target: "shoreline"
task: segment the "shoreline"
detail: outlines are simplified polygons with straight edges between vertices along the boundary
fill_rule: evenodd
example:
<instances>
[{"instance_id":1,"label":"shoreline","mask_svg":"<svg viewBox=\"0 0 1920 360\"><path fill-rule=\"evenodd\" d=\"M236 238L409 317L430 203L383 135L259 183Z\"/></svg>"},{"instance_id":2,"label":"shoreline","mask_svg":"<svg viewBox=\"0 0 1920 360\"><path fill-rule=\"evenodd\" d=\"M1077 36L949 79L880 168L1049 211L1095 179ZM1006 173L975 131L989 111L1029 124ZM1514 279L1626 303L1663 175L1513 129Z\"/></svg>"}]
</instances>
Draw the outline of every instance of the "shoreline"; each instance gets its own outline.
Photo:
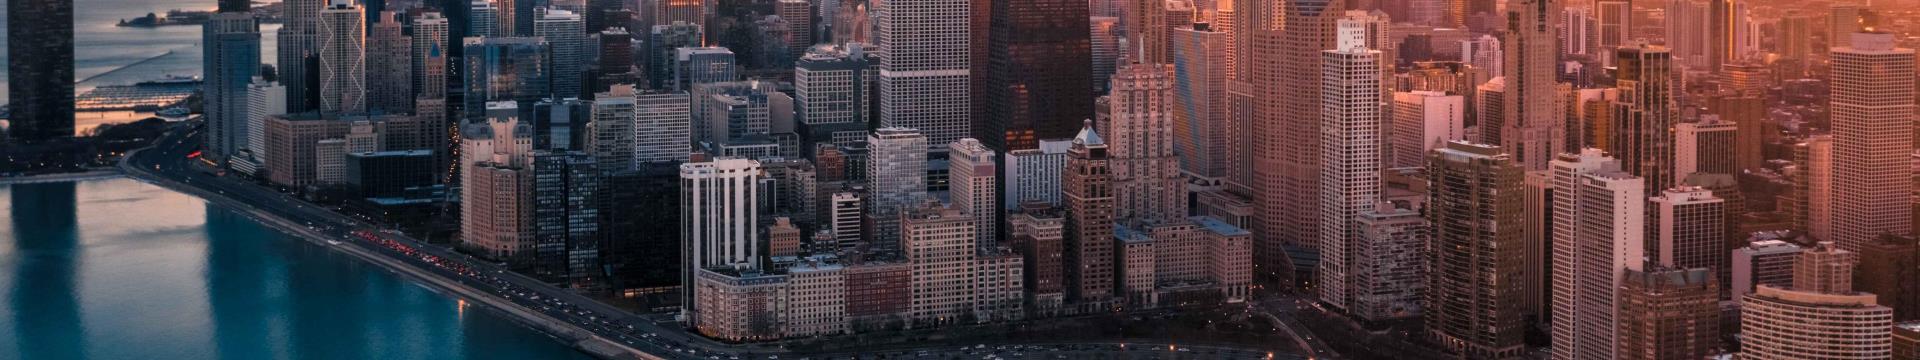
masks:
<instances>
[{"instance_id":1,"label":"shoreline","mask_svg":"<svg viewBox=\"0 0 1920 360\"><path fill-rule=\"evenodd\" d=\"M586 355L600 359L639 359L660 360L665 359L601 337L594 333L561 320L523 308L507 300L461 283L404 263L364 248L352 241L342 241L338 244L329 243L330 238L315 231L271 215L252 205L143 171L126 168L123 160L121 170L91 177L40 181L45 182L89 180L121 176L199 198L206 202L226 207L251 219L263 226L321 247L332 249L370 265L376 266L457 300L463 300L478 304L516 323L546 335ZM145 148L129 153L126 158L130 158Z\"/></svg>"},{"instance_id":2,"label":"shoreline","mask_svg":"<svg viewBox=\"0 0 1920 360\"><path fill-rule=\"evenodd\" d=\"M0 177L0 185L7 185L64 182L73 182L111 178L126 175L121 169L117 168L98 169L81 172L57 173L10 177Z\"/></svg>"}]
</instances>

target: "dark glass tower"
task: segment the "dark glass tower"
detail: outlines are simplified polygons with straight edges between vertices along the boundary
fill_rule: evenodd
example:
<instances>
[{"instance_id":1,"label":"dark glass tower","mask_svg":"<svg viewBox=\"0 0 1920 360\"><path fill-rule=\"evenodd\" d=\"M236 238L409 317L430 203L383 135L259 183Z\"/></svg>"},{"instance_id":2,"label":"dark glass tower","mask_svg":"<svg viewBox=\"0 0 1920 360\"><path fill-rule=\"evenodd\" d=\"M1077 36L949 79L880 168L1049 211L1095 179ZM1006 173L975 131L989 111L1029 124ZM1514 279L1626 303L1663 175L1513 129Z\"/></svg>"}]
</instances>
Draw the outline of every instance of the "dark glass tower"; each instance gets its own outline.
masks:
<instances>
[{"instance_id":1,"label":"dark glass tower","mask_svg":"<svg viewBox=\"0 0 1920 360\"><path fill-rule=\"evenodd\" d=\"M1039 139L1066 139L1077 133L1083 121L1094 117L1092 93L1087 86L1091 81L1091 50L1088 2L1081 0L1005 0L992 2L989 38L988 74L985 93L976 95L986 97L986 117L974 120L973 136L994 150L1002 152L1011 150L1035 148Z\"/></svg>"},{"instance_id":2,"label":"dark glass tower","mask_svg":"<svg viewBox=\"0 0 1920 360\"><path fill-rule=\"evenodd\" d=\"M9 0L7 4L8 68L9 103L11 108L9 137L17 141L32 142L72 136L74 132L74 81L73 0Z\"/></svg>"}]
</instances>

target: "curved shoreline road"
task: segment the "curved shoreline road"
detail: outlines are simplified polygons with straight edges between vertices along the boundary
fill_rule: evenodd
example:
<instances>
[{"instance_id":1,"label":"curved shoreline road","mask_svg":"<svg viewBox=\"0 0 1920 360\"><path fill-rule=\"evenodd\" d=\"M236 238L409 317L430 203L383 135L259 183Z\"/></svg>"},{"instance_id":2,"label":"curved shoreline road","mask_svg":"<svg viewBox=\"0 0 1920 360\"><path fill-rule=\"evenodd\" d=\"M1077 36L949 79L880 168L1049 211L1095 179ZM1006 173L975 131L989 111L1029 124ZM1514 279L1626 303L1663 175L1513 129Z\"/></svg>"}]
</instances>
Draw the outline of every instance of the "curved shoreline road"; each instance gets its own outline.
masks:
<instances>
[{"instance_id":1,"label":"curved shoreline road","mask_svg":"<svg viewBox=\"0 0 1920 360\"><path fill-rule=\"evenodd\" d=\"M1182 346L1170 349L1168 344L1135 343L1131 350L1115 342L1035 345L1001 345L993 342L984 347L957 350L946 345L926 348L889 348L866 351L808 354L792 353L774 344L724 344L690 333L673 320L658 322L533 279L437 245L428 244L397 234L379 232L386 243L376 244L353 236L358 232L378 232L378 226L303 201L249 181L207 173L185 156L198 148L201 132L190 124L176 125L150 147L130 153L120 165L128 175L239 209L269 225L312 241L329 240L325 244L379 266L416 278L425 285L483 303L534 328L567 341L590 354L604 358L679 359L715 359L750 358L763 359L911 357L963 359L1006 358L1178 358L1229 359L1268 358L1268 351L1210 346ZM1290 354L1276 354L1276 359L1306 358ZM1149 345L1159 352L1141 349Z\"/></svg>"}]
</instances>

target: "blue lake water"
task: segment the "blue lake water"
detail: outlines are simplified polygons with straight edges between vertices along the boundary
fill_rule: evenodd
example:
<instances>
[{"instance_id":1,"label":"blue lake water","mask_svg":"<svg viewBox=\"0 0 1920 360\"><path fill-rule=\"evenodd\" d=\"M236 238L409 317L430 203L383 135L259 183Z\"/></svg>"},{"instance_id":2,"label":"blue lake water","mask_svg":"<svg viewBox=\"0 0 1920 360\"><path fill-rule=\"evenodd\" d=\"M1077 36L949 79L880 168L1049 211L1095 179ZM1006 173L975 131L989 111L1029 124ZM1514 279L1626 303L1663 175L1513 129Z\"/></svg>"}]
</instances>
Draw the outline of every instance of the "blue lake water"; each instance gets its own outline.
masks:
<instances>
[{"instance_id":1,"label":"blue lake water","mask_svg":"<svg viewBox=\"0 0 1920 360\"><path fill-rule=\"evenodd\" d=\"M325 248L276 232L236 213L193 197L126 178L50 184L0 185L0 302L0 359L589 359L584 354L501 316Z\"/></svg>"},{"instance_id":2,"label":"blue lake water","mask_svg":"<svg viewBox=\"0 0 1920 360\"><path fill-rule=\"evenodd\" d=\"M170 10L213 10L217 0L74 0L76 80L89 79L78 84L76 91L82 92L100 85L130 84L136 82L161 78L167 75L202 76L201 26L168 26L149 28L114 26L119 20L141 17L150 12L163 15ZM275 54L273 45L278 24L262 26L263 62L272 63ZM0 34L5 32L5 9L0 7ZM7 91L5 82L0 80L0 103L4 103ZM130 67L126 66L169 51L173 53ZM4 49L5 37L0 35L0 49ZM6 54L0 50L0 60L6 60ZM0 67L0 78L7 70Z\"/></svg>"}]
</instances>

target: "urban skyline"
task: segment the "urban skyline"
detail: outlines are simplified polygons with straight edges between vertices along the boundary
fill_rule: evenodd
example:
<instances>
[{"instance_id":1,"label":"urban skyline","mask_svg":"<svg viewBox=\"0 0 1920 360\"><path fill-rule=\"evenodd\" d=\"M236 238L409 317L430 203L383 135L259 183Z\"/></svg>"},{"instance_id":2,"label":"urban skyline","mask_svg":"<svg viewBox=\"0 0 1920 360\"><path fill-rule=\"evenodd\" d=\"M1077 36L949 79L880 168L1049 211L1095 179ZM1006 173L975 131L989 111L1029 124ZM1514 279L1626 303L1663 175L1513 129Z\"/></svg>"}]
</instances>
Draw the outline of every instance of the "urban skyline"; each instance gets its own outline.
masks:
<instances>
[{"instance_id":1,"label":"urban skyline","mask_svg":"<svg viewBox=\"0 0 1920 360\"><path fill-rule=\"evenodd\" d=\"M225 198L229 194L270 190L294 207L348 220L338 235L356 249L415 243L500 272L472 275L465 264L434 277L520 276L548 298L514 307L539 324L555 306L620 309L578 321L585 311L553 320L620 351L670 358L697 356L660 347L775 355L754 344L895 338L835 348L856 353L904 344L919 330L973 340L978 329L1069 329L1107 321L1126 331L1061 337L1091 344L1218 337L1224 350L1315 358L1616 359L1797 359L1841 354L1863 358L1918 357L1920 320L1920 201L1913 200L1920 135L1920 43L1913 1L1609 0L675 0L538 2L527 0L287 0L271 5L222 0L211 13L178 12L126 26L198 26L201 77L76 92L73 1L22 0L9 3L9 94L0 179L108 170ZM104 111L126 111L170 120L102 126L119 132L76 129L73 119ZM1812 318L1844 319L1815 329L1796 327ZM280 24L269 45L260 28Z\"/></svg>"}]
</instances>

